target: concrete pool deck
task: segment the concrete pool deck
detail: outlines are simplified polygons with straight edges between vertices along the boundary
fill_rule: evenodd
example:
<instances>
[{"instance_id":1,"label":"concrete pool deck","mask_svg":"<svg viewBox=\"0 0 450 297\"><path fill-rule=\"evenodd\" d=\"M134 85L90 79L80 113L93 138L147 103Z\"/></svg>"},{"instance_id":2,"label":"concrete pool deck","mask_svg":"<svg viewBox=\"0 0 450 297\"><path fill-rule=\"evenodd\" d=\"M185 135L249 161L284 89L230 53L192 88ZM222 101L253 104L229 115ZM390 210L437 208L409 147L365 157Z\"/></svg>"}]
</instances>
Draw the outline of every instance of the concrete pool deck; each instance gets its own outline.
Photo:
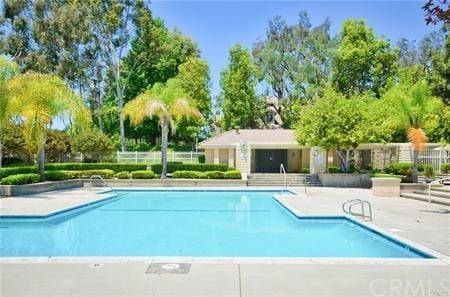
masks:
<instances>
[{"instance_id":1,"label":"concrete pool deck","mask_svg":"<svg viewBox=\"0 0 450 297\"><path fill-rule=\"evenodd\" d=\"M241 258L235 259L172 259L177 262L193 263L188 274L145 274L151 262L165 262L163 258L159 259L79 258L79 261L72 261L62 258L57 258L17 263L5 261L0 265L0 296L184 296L367 296L450 296L450 207L401 198L385 198L373 197L369 189L308 188L308 194L303 194L304 188L291 188L300 195L296 197L278 197L279 201L299 213L307 215L342 215L341 204L345 201L356 198L369 200L372 204L374 215L373 225L444 254L443 261L431 260L371 262L364 263L352 260L341 263L335 259L318 259L310 258L290 261L286 259L268 258L265 263L255 263L250 259ZM65 191L59 198L40 200L55 207L58 199L69 199L70 195ZM35 204L27 204L31 209ZM91 266L95 263L103 264Z\"/></svg>"},{"instance_id":2,"label":"concrete pool deck","mask_svg":"<svg viewBox=\"0 0 450 297\"><path fill-rule=\"evenodd\" d=\"M0 198L0 217L19 217L23 216L44 217L52 215L60 212L65 211L101 201L112 197L112 193L107 193L104 188L90 190L83 188L78 188L76 189L48 192L26 196Z\"/></svg>"}]
</instances>

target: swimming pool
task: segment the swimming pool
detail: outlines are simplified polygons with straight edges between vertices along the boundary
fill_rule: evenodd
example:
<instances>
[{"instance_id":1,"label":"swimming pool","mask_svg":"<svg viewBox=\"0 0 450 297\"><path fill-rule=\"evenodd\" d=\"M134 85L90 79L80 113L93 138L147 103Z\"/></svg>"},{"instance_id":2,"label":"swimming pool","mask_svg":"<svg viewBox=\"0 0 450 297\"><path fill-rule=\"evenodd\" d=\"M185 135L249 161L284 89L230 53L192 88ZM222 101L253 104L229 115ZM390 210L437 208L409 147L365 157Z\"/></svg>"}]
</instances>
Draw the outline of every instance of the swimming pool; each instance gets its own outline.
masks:
<instances>
[{"instance_id":1,"label":"swimming pool","mask_svg":"<svg viewBox=\"0 0 450 297\"><path fill-rule=\"evenodd\" d=\"M58 256L69 257L86 256L183 256L208 257L334 257L431 258L428 255L343 217L329 218L298 218L272 197L277 191L199 191L193 190L123 191L115 198L44 219L18 218L0 218L0 257Z\"/></svg>"}]
</instances>

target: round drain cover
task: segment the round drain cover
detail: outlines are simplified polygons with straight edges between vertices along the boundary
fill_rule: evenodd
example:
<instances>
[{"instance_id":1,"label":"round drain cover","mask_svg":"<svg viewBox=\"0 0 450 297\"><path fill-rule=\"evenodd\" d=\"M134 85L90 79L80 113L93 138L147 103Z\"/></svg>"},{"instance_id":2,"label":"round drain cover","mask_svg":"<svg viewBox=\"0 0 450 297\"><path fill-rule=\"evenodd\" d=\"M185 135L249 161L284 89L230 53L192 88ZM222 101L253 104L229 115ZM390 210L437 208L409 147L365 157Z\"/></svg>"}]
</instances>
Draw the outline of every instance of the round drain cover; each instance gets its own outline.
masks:
<instances>
[{"instance_id":1,"label":"round drain cover","mask_svg":"<svg viewBox=\"0 0 450 297\"><path fill-rule=\"evenodd\" d=\"M166 270L174 270L180 268L180 265L178 264L172 263L174 264L170 263L172 264L164 264L160 267Z\"/></svg>"}]
</instances>

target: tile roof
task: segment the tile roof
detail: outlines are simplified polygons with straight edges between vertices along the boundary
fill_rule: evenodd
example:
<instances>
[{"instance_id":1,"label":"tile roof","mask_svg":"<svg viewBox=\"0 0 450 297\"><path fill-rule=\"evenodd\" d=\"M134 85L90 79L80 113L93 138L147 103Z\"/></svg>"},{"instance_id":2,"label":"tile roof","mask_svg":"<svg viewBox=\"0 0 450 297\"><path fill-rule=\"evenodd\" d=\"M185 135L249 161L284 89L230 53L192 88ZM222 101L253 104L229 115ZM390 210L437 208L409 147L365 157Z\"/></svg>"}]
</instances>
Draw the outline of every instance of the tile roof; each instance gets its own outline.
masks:
<instances>
[{"instance_id":1,"label":"tile roof","mask_svg":"<svg viewBox=\"0 0 450 297\"><path fill-rule=\"evenodd\" d=\"M198 144L200 148L203 148L213 146L213 147L224 146L229 146L238 144L242 141L246 141L252 144L277 144L296 145L297 143L295 136L295 130L285 129L240 129L238 134L235 129L223 133L215 136L214 136Z\"/></svg>"}]
</instances>

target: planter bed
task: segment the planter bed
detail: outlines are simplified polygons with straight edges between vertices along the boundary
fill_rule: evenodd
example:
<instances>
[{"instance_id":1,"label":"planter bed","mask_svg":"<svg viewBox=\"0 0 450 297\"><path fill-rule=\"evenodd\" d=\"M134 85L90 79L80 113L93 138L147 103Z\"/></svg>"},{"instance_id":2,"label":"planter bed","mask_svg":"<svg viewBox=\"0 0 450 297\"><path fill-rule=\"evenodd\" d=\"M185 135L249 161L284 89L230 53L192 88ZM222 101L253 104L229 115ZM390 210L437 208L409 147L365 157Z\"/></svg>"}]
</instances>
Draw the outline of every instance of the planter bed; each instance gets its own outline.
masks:
<instances>
[{"instance_id":1,"label":"planter bed","mask_svg":"<svg viewBox=\"0 0 450 297\"><path fill-rule=\"evenodd\" d=\"M247 186L247 181L238 179L181 179L173 179L170 178L166 179L105 179L106 185L109 187L229 187L227 186L234 187ZM85 187L90 187L90 180L85 179L82 180Z\"/></svg>"},{"instance_id":2,"label":"planter bed","mask_svg":"<svg viewBox=\"0 0 450 297\"><path fill-rule=\"evenodd\" d=\"M83 182L80 180L66 180L64 181L44 182L31 184L21 185L0 185L0 196L6 197L17 196L22 196L36 194L44 192L74 188L83 186Z\"/></svg>"},{"instance_id":3,"label":"planter bed","mask_svg":"<svg viewBox=\"0 0 450 297\"><path fill-rule=\"evenodd\" d=\"M355 174L349 173L351 174L343 173L320 173L319 178L321 182L323 187L330 187L353 188L371 188L371 183L370 176L367 174Z\"/></svg>"}]
</instances>

